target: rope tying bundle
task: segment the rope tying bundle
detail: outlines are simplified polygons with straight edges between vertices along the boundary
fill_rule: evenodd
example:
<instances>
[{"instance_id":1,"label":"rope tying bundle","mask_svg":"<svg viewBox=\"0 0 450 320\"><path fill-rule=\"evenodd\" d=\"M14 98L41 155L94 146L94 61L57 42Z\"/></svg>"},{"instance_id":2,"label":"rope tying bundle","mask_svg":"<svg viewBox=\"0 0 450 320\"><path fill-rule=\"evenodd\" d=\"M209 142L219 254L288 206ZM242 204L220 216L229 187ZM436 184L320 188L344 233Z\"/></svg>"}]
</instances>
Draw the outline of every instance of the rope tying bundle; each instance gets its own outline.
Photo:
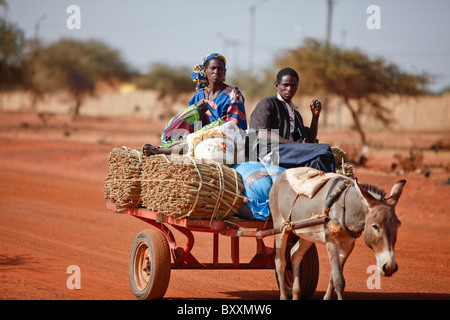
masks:
<instances>
[{"instance_id":1,"label":"rope tying bundle","mask_svg":"<svg viewBox=\"0 0 450 320\"><path fill-rule=\"evenodd\" d=\"M201 159L179 156L154 155L150 157L143 156L141 151L123 147L113 149L109 157L110 171L105 179L105 198L123 207L136 207L141 206L153 211L176 218L188 217L214 219L222 219L230 215L234 215L247 199L243 195L244 187L241 176L233 169L211 160Z\"/></svg>"}]
</instances>

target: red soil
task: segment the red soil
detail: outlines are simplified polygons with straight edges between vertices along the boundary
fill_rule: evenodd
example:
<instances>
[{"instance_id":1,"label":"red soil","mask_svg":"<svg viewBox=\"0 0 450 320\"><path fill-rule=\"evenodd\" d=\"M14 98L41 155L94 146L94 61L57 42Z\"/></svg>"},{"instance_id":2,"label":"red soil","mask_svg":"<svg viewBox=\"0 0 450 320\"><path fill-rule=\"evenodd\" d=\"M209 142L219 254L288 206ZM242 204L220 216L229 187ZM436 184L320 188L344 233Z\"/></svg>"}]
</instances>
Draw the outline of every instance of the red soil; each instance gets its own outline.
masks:
<instances>
[{"instance_id":1,"label":"red soil","mask_svg":"<svg viewBox=\"0 0 450 320\"><path fill-rule=\"evenodd\" d=\"M134 299L128 280L128 256L134 237L150 225L130 216L117 214L105 209L103 194L103 181L108 169L108 156L113 146L122 145L137 148L146 142L156 143L164 123L150 123L133 119L81 119L73 123L63 117L49 119L46 127L32 114L4 113L0 113L0 299ZM428 147L439 139L448 139L448 132L432 133L368 133L369 140L378 142L377 147L367 153L368 162L365 167L354 168L359 181L385 188L388 193L397 180L406 179L407 183L396 210L402 223L396 247L396 255L399 271L391 277L381 279L381 289L367 289L366 281L371 274L365 272L369 266L375 263L375 257L360 238L345 267L346 287L346 299L450 299L450 244L449 227L450 185L443 184L449 177L450 151L424 151L424 164L428 165L431 174L427 177L413 172L398 174L390 170L396 152L406 156L409 146ZM278 299L278 290L273 270L249 271L173 270L165 299ZM325 247L318 245L320 261L320 274L318 287L313 299L321 299L327 287L330 269ZM196 243L193 253L199 260L212 259L212 234L195 233ZM350 132L319 132L321 142L350 146L359 138ZM70 275L66 272L69 265L78 265L81 271L81 289L68 289L66 282ZM255 253L253 239L241 239L241 262ZM221 261L229 262L229 238L221 237ZM272 237L265 239L266 245L272 245Z\"/></svg>"}]
</instances>

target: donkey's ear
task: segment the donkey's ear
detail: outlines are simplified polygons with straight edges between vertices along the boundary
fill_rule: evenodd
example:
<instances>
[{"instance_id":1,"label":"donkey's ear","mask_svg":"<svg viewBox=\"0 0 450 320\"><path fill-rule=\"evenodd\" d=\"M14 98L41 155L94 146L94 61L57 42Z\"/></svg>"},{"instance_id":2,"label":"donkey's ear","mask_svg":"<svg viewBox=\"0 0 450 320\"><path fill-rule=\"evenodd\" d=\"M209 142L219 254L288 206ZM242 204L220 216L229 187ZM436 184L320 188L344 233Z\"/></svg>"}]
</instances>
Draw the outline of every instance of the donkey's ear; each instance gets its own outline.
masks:
<instances>
[{"instance_id":1,"label":"donkey's ear","mask_svg":"<svg viewBox=\"0 0 450 320\"><path fill-rule=\"evenodd\" d=\"M363 188L362 189L358 182L356 178L355 180L355 186L356 192L359 197L364 204L369 208L371 208L380 202L375 198L368 192Z\"/></svg>"},{"instance_id":2,"label":"donkey's ear","mask_svg":"<svg viewBox=\"0 0 450 320\"><path fill-rule=\"evenodd\" d=\"M395 206L397 203L402 193L404 185L406 184L406 180L400 180L394 185L391 191L390 197L386 200L387 203L393 206Z\"/></svg>"}]
</instances>

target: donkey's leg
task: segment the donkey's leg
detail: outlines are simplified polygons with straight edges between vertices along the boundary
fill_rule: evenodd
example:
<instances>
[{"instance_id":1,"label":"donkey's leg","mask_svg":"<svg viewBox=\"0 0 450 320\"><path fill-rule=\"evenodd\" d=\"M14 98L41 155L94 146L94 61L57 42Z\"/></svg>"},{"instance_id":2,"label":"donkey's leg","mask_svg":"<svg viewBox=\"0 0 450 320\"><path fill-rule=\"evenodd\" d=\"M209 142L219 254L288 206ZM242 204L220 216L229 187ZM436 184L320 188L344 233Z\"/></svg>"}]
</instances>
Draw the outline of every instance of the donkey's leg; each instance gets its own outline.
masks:
<instances>
[{"instance_id":1,"label":"donkey's leg","mask_svg":"<svg viewBox=\"0 0 450 320\"><path fill-rule=\"evenodd\" d=\"M327 240L326 246L331 266L331 272L328 287L326 293L324 297L324 300L330 300L334 291L335 288L334 283L335 274L340 273L340 265L338 261L338 254L336 248L335 243L331 241L329 243Z\"/></svg>"},{"instance_id":2,"label":"donkey's leg","mask_svg":"<svg viewBox=\"0 0 450 320\"><path fill-rule=\"evenodd\" d=\"M280 293L280 300L287 300L287 296L285 284L285 278L286 258L285 254L287 241L289 234L284 232L279 234L275 235L275 255L274 259L276 272L279 283Z\"/></svg>"},{"instance_id":3,"label":"donkey's leg","mask_svg":"<svg viewBox=\"0 0 450 320\"><path fill-rule=\"evenodd\" d=\"M329 285L326 293L324 299L326 300L330 299L334 288L338 295L338 299L342 300L342 293L345 287L345 281L342 270L342 266L340 262L338 246L336 242L332 241L327 241L326 246L331 266L331 272Z\"/></svg>"},{"instance_id":4,"label":"donkey's leg","mask_svg":"<svg viewBox=\"0 0 450 320\"><path fill-rule=\"evenodd\" d=\"M343 268L346 261L348 257L352 251L355 243L354 239L347 238L346 241L341 241L337 242L333 241L327 241L326 246L328 253L331 265L332 272L331 272L329 284L327 291L324 297L325 300L331 299L331 296L335 288L339 300L343 300L343 294L345 286L345 279L343 275Z\"/></svg>"},{"instance_id":5,"label":"donkey's leg","mask_svg":"<svg viewBox=\"0 0 450 320\"><path fill-rule=\"evenodd\" d=\"M333 274L331 273L330 275L329 282L326 293L325 294L323 299L326 300L330 300L334 291L333 278Z\"/></svg>"},{"instance_id":6,"label":"donkey's leg","mask_svg":"<svg viewBox=\"0 0 450 320\"><path fill-rule=\"evenodd\" d=\"M344 266L347 259L353 250L354 248L355 243L355 239L351 238L347 238L347 241L341 242L341 246L339 248L339 262L341 266L342 279L343 277L344 279L343 274ZM344 281L344 285L341 290L338 290L338 288L336 288L336 292L339 300L343 300L343 293L345 285L345 279Z\"/></svg>"},{"instance_id":7,"label":"donkey's leg","mask_svg":"<svg viewBox=\"0 0 450 320\"><path fill-rule=\"evenodd\" d=\"M309 241L299 238L297 242L292 248L290 253L291 255L291 261L293 280L292 290L292 294L293 300L300 300L301 298L300 272L300 264L302 260L304 255L311 246L314 243Z\"/></svg>"}]
</instances>

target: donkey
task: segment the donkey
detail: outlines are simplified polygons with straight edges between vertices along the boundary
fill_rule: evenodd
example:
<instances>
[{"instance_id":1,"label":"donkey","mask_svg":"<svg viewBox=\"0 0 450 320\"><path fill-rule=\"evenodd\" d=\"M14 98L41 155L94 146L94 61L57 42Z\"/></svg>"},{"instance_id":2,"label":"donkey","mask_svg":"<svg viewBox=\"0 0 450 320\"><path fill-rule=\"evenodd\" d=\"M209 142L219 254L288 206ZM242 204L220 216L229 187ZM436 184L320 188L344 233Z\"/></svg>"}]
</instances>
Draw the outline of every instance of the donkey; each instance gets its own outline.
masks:
<instances>
[{"instance_id":1,"label":"donkey","mask_svg":"<svg viewBox=\"0 0 450 320\"><path fill-rule=\"evenodd\" d=\"M286 226L290 223L310 218L316 215L325 214L329 218L327 223L316 226L279 233L275 237L275 266L280 288L280 299L287 300L287 292L285 287L286 247L288 236L293 232L300 238L290 251L293 278L292 293L292 299L299 299L301 295L300 280L300 263L304 255L313 243L321 243L326 245L332 270L327 291L323 299L330 299L335 289L339 300L343 300L343 293L345 286L345 280L343 274L343 267L354 246L356 238L364 231L364 239L367 246L371 248L376 258L378 268L381 275L389 277L399 269L395 260L394 248L400 223L395 213L395 207L403 190L406 180L398 181L393 187L389 198L385 200L385 192L377 187L359 184L357 180L351 180L341 176L337 176L327 181L312 198L299 194L291 187L286 176L287 171L296 169L288 169L280 175L273 185L269 195L270 210L275 228ZM344 192L336 192L338 184ZM324 211L324 203L328 203L329 207ZM326 200L332 198L334 193L334 198L332 202ZM342 187L343 181L347 185Z\"/></svg>"}]
</instances>

